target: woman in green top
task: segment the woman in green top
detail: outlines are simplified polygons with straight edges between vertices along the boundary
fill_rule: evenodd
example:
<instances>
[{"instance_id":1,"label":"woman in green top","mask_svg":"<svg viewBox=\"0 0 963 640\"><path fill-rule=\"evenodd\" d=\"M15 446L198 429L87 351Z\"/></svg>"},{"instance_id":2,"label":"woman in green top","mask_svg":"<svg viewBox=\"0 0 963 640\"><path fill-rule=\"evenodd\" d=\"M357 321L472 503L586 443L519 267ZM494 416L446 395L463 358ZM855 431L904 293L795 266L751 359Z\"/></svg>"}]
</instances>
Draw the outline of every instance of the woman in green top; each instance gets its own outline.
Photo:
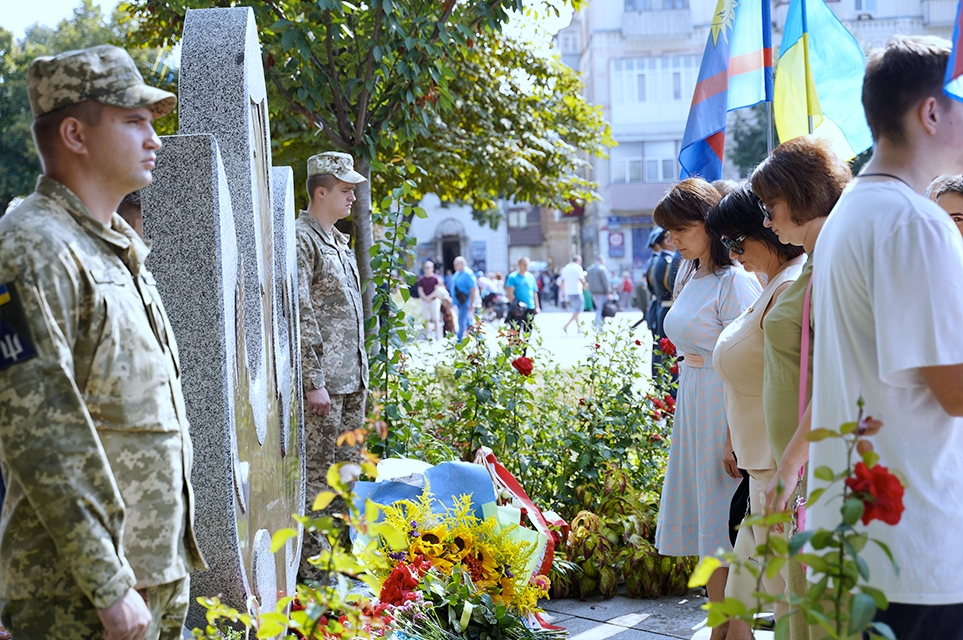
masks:
<instances>
[{"instance_id":1,"label":"woman in green top","mask_svg":"<svg viewBox=\"0 0 963 640\"><path fill-rule=\"evenodd\" d=\"M778 470L766 490L766 507L769 512L785 510L788 499L796 488L799 469L808 462L809 448L808 442L810 406L799 422L800 373L803 301L812 273L812 256L817 237L825 221L852 175L849 166L835 155L827 141L808 136L793 139L778 146L755 170L751 178L752 189L764 203L764 224L772 229L783 243L804 247L810 256L799 278L783 292L764 320L764 351L763 404L767 431ZM787 583L790 592L802 596L807 588L805 573L800 564L795 562L788 565ZM801 616L795 615L790 624L790 637L794 640L809 640L810 628ZM812 342L811 338L807 390L812 393Z\"/></svg>"}]
</instances>

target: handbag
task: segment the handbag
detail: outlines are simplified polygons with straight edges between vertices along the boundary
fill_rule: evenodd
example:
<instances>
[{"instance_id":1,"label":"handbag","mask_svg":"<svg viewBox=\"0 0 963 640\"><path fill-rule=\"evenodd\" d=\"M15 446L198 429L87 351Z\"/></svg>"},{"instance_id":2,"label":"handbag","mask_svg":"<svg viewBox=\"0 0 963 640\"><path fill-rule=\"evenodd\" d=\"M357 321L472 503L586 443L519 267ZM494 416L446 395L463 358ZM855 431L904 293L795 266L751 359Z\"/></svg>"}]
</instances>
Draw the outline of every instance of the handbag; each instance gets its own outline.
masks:
<instances>
[{"instance_id":1,"label":"handbag","mask_svg":"<svg viewBox=\"0 0 963 640\"><path fill-rule=\"evenodd\" d=\"M809 362L810 320L812 277L811 275L804 296L802 315L799 398L798 418L797 425L801 423L807 403L808 394L807 390ZM789 538L806 528L806 495L802 488L805 471L805 464L798 471L797 483L791 504L792 520L789 530Z\"/></svg>"},{"instance_id":2,"label":"handbag","mask_svg":"<svg viewBox=\"0 0 963 640\"><path fill-rule=\"evenodd\" d=\"M456 288L455 297L459 304L463 305L468 302L470 297L467 293L460 291Z\"/></svg>"},{"instance_id":3,"label":"handbag","mask_svg":"<svg viewBox=\"0 0 963 640\"><path fill-rule=\"evenodd\" d=\"M618 309L617 303L611 300L607 300L603 305L602 309L601 314L603 318L611 318L616 316Z\"/></svg>"}]
</instances>

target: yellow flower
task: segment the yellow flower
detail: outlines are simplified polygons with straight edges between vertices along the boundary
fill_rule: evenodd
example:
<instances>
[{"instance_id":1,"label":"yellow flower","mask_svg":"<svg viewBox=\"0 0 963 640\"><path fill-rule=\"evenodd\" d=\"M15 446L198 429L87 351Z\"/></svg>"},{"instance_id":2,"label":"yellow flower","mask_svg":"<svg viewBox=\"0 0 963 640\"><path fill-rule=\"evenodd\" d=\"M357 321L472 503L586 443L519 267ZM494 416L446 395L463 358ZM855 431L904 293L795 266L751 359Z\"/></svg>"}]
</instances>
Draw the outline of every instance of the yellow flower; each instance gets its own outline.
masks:
<instances>
[{"instance_id":1,"label":"yellow flower","mask_svg":"<svg viewBox=\"0 0 963 640\"><path fill-rule=\"evenodd\" d=\"M448 558L447 529L440 525L420 533L418 537L413 537L409 549L409 556L423 555L432 565L444 573L449 574L454 563Z\"/></svg>"},{"instance_id":2,"label":"yellow flower","mask_svg":"<svg viewBox=\"0 0 963 640\"><path fill-rule=\"evenodd\" d=\"M469 528L461 526L451 531L450 535L449 556L454 562L460 562L472 552L476 543L475 536Z\"/></svg>"},{"instance_id":3,"label":"yellow flower","mask_svg":"<svg viewBox=\"0 0 963 640\"><path fill-rule=\"evenodd\" d=\"M484 545L475 545L467 556L461 561L471 577L473 582L478 589L484 590L496 585L499 577L497 570L497 564L493 555Z\"/></svg>"}]
</instances>

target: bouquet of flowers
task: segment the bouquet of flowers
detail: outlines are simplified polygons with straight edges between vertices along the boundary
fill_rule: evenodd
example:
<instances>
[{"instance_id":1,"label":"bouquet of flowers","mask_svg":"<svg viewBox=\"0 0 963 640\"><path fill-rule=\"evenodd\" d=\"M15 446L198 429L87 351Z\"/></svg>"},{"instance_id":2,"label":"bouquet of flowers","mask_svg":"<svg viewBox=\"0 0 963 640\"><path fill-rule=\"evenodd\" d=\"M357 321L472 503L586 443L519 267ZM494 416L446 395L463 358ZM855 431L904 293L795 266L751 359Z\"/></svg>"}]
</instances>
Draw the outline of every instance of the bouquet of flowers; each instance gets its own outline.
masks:
<instances>
[{"instance_id":1,"label":"bouquet of flowers","mask_svg":"<svg viewBox=\"0 0 963 640\"><path fill-rule=\"evenodd\" d=\"M383 546L395 564L389 568L373 563L369 571L380 581L379 601L375 609L385 624L385 629L403 637L436 640L455 638L532 639L558 633L541 629L535 621L539 598L547 597L550 583L546 576L537 575L536 545L528 541L535 532L513 523L506 525L494 512L483 519L476 516L470 495L454 497L453 506L436 513L430 490L427 485L418 500L401 500L381 507L386 527L403 533L401 540L383 541ZM496 506L485 505L490 513Z\"/></svg>"}]
</instances>

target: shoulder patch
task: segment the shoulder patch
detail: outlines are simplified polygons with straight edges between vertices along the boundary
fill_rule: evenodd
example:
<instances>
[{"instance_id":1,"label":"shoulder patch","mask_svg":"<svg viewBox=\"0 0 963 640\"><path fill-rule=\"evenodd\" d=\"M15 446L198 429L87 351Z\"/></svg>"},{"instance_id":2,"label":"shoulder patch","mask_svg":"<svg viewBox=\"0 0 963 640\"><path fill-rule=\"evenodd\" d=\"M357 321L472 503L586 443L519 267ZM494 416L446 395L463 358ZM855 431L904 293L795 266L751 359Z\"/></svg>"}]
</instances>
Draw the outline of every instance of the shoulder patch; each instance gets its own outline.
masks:
<instances>
[{"instance_id":1,"label":"shoulder patch","mask_svg":"<svg viewBox=\"0 0 963 640\"><path fill-rule=\"evenodd\" d=\"M36 351L33 345L33 341L17 290L14 283L0 284L0 371L13 365L30 359L36 356Z\"/></svg>"}]
</instances>

